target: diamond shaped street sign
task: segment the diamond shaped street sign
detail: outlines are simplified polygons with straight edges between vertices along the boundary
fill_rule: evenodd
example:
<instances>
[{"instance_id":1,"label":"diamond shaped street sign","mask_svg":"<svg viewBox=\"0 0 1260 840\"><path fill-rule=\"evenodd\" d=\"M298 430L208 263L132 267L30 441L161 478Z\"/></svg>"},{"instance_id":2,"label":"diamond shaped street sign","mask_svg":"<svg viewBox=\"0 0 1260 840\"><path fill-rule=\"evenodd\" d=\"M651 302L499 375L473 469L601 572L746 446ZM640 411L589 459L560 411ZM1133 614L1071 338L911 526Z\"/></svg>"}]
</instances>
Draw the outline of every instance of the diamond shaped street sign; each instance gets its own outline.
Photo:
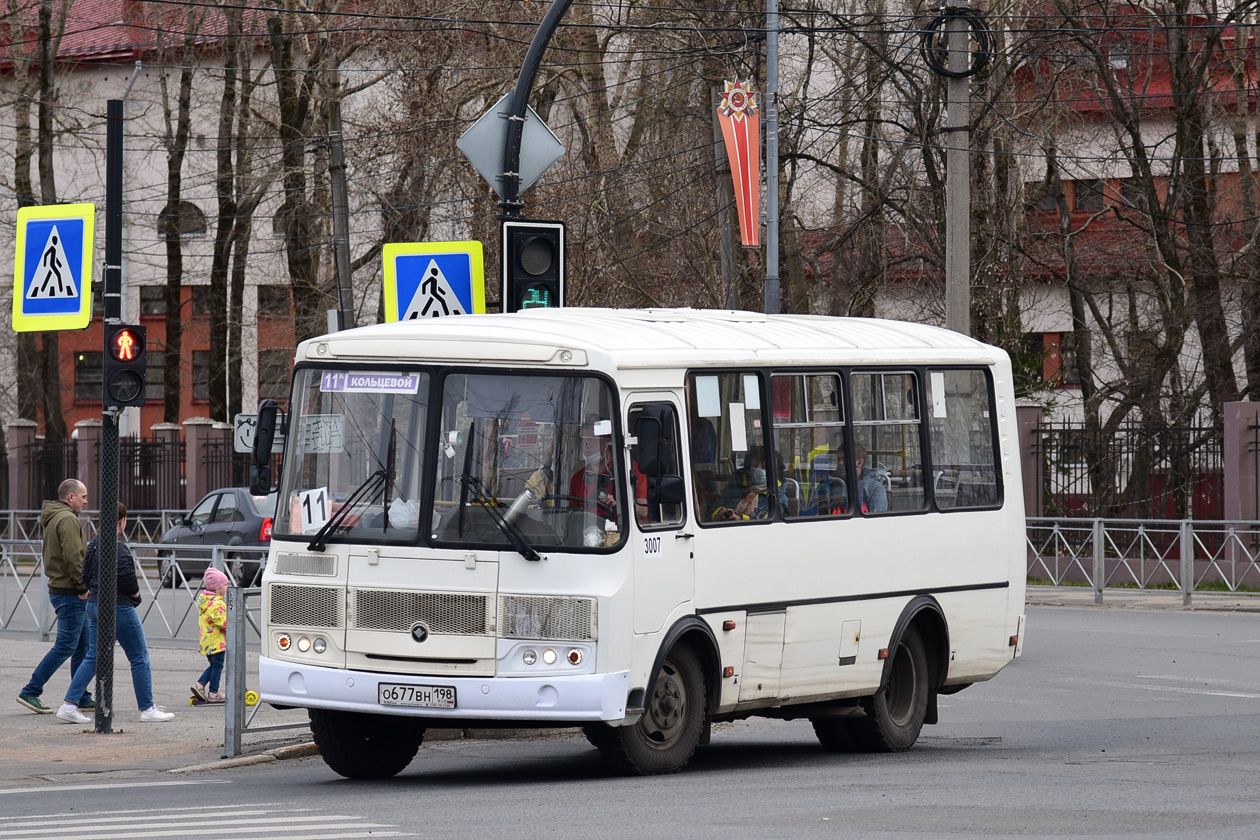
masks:
<instances>
[{"instance_id":1,"label":"diamond shaped street sign","mask_svg":"<svg viewBox=\"0 0 1260 840\"><path fill-rule=\"evenodd\" d=\"M509 107L512 93L502 98L461 136L457 142L459 149L499 195L503 195L502 174L504 150L506 145ZM531 107L527 106L522 134L519 173L519 192L522 193L553 165L564 152L564 146Z\"/></svg>"}]
</instances>

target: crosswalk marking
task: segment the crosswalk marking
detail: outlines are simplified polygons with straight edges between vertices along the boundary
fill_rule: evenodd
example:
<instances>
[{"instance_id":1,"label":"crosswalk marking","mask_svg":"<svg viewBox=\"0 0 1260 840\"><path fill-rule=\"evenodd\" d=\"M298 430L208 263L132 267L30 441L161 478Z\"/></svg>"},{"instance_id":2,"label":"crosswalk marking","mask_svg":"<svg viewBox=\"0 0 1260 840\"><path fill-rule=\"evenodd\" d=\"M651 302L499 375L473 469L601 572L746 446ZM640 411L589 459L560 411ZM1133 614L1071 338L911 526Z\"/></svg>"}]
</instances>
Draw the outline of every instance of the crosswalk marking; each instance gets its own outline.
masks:
<instances>
[{"instance_id":1,"label":"crosswalk marking","mask_svg":"<svg viewBox=\"0 0 1260 840\"><path fill-rule=\"evenodd\" d=\"M205 807L175 807L175 808L110 811L34 816L0 817L0 838L30 838L34 840L80 840L84 837L105 840L129 838L187 838L191 829L201 826L205 819ZM281 835L287 840L350 840L363 837L416 837L414 833L399 831L397 826L373 822L356 815L322 812L304 808L268 807L277 803L243 804L222 806L221 812L227 816L214 818L214 832L217 837L235 840L272 840Z\"/></svg>"},{"instance_id":2,"label":"crosswalk marking","mask_svg":"<svg viewBox=\"0 0 1260 840\"><path fill-rule=\"evenodd\" d=\"M69 791L99 790L123 788L200 785L207 784L231 784L230 780L205 779L203 780L152 781L137 781L133 783L103 783L72 785L29 786L0 789L0 795L18 794L55 793L59 794Z\"/></svg>"}]
</instances>

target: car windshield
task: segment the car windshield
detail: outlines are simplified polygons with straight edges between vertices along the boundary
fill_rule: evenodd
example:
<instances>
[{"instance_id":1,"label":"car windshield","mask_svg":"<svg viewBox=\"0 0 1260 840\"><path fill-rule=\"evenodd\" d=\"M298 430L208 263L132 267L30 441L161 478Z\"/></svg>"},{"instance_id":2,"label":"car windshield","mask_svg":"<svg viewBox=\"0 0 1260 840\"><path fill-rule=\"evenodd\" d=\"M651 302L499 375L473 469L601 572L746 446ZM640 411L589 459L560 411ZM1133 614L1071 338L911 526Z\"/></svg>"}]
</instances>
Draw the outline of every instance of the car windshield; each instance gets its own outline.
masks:
<instances>
[{"instance_id":1,"label":"car windshield","mask_svg":"<svg viewBox=\"0 0 1260 840\"><path fill-rule=\"evenodd\" d=\"M436 474L432 537L438 544L485 545L519 549L517 535L532 549L598 550L617 545L622 538L626 514L618 465L613 398L607 383L595 377L462 373L448 375L443 383L438 453L431 464Z\"/></svg>"},{"instance_id":2,"label":"car windshield","mask_svg":"<svg viewBox=\"0 0 1260 840\"><path fill-rule=\"evenodd\" d=\"M292 412L288 424L288 439L273 538L320 536L331 541L346 538L358 541L414 542L418 536L423 447L430 377L425 372L410 370L352 370L300 368L295 372Z\"/></svg>"}]
</instances>

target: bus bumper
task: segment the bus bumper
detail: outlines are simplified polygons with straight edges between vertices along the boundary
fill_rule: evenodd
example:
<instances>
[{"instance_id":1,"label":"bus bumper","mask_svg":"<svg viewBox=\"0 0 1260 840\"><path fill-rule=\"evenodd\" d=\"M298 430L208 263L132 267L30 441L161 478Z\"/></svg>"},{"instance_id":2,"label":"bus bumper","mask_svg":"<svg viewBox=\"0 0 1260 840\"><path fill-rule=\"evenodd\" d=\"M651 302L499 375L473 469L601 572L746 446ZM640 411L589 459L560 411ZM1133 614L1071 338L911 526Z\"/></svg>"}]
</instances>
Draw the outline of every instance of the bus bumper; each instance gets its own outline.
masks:
<instances>
[{"instance_id":1,"label":"bus bumper","mask_svg":"<svg viewBox=\"0 0 1260 840\"><path fill-rule=\"evenodd\" d=\"M339 670L261 657L259 663L259 693L261 701L286 706L322 708L367 713L418 716L428 719L525 721L547 723L618 721L625 719L630 672L568 676L536 677L469 677L457 678ZM453 687L456 691L456 709L419 708L378 703L379 683Z\"/></svg>"}]
</instances>

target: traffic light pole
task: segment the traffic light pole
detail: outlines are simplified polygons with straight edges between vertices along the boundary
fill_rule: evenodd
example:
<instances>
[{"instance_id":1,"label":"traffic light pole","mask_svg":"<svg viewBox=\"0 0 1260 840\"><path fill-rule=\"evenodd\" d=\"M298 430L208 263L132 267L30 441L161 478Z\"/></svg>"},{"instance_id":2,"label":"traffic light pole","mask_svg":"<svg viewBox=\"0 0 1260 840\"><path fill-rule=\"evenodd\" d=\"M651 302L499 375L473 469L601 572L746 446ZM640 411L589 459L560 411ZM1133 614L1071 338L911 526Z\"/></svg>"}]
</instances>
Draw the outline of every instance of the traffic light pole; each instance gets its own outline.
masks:
<instances>
[{"instance_id":1,"label":"traffic light pole","mask_svg":"<svg viewBox=\"0 0 1260 840\"><path fill-rule=\"evenodd\" d=\"M117 512L119 473L119 409L111 404L103 392L102 433L100 446L99 515L97 578L95 589L98 614L96 648L96 687L95 732L112 733L114 653L116 634L115 610L117 586ZM124 113L124 100L108 100L107 108L106 193L104 291L104 324L121 323L122 269L122 204ZM104 384L104 366L110 354L109 333L103 326L102 379Z\"/></svg>"},{"instance_id":2,"label":"traffic light pole","mask_svg":"<svg viewBox=\"0 0 1260 840\"><path fill-rule=\"evenodd\" d=\"M523 202L519 199L520 181L520 160L522 136L530 94L544 53L561 19L571 5L572 0L554 0L535 33L529 47L509 105L508 124L502 170L502 192L500 202L500 219L504 220L522 217Z\"/></svg>"}]
</instances>

